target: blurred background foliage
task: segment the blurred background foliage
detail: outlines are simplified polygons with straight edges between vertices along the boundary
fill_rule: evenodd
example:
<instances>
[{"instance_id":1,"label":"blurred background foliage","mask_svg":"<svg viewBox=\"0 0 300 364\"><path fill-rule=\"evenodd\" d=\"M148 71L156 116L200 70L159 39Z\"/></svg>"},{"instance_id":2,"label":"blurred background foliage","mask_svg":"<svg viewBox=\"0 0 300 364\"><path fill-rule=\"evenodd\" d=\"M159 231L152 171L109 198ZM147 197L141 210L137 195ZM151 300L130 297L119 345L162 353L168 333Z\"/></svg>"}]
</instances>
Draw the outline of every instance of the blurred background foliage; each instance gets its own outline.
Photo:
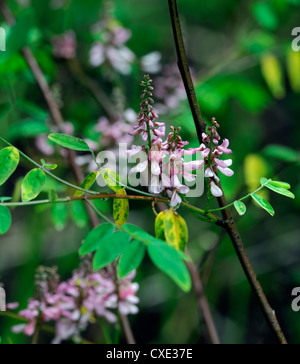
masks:
<instances>
[{"instance_id":1,"label":"blurred background foliage","mask_svg":"<svg viewBox=\"0 0 300 364\"><path fill-rule=\"evenodd\" d=\"M300 52L291 51L292 29L300 25L300 0L243 1L229 0L204 2L193 0L179 0L185 39L199 99L206 120L216 117L222 128L221 135L230 139L234 155L235 176L222 181L229 201L255 189L263 176L288 181L296 193L296 201L288 200L274 194L265 195L276 209L276 217L270 218L266 213L250 203L247 215L237 221L261 282L291 343L300 343L300 315L291 310L292 289L300 285L299 257L300 161L299 147L300 89ZM176 60L168 10L167 1L117 0L109 8L110 16L133 33L126 45L135 55L130 63L129 72L118 72L105 63L98 67L92 67L89 58L90 51L95 41L102 41L102 31L93 32L93 26L104 18L104 1L84 0L69 1L49 0L11 0L7 2L17 19L15 27L9 27L1 17L0 25L8 30L7 51L0 54L0 134L38 161L45 156L36 144L37 136L55 131L45 103L32 75L19 51L25 44L31 47L49 82L66 120L73 125L75 134L93 141L102 149L103 138L95 129L100 117L108 117L107 108L96 100L90 81L95 82L114 107L139 111L139 82L143 74L142 63L148 62L143 57L151 53L148 63L157 88L172 72L177 78L174 66ZM79 263L77 251L89 228L84 208L80 203L67 206L44 207L17 209L13 211L13 226L9 234L0 237L0 276L8 295L8 301L19 301L23 308L33 292L34 271L38 265L58 265L61 276L67 279ZM230 241L217 227L196 223L192 214L182 211L188 222L190 233L189 249L201 272L220 335L223 343L273 343L274 339L251 292ZM207 336L192 293L184 295L146 260L137 277L140 284L140 314L131 319L138 343L207 343ZM197 139L188 104L182 95L167 107L163 107L164 99L159 100L163 121L183 126L183 134L195 147ZM142 203L131 203L130 221L154 233L154 217L150 208ZM66 58L53 53L55 38L71 30L76 34L77 49L75 57ZM19 198L20 180L29 167L24 160L22 166L6 186L1 189L1 196L13 195L16 202ZM10 333L11 320L0 318L0 334L3 342L24 343L29 339ZM71 170L57 151L46 160L59 164L58 173L74 183ZM44 193L55 188L59 194L73 193L49 180ZM104 341L98 328L94 326L86 336L95 341ZM111 211L111 203L101 202L98 207L107 213ZM88 173L89 165L82 155L78 160ZM182 91L182 85L178 82L169 85ZM203 198L193 201L200 206L206 203ZM43 340L50 341L46 333Z\"/></svg>"}]
</instances>

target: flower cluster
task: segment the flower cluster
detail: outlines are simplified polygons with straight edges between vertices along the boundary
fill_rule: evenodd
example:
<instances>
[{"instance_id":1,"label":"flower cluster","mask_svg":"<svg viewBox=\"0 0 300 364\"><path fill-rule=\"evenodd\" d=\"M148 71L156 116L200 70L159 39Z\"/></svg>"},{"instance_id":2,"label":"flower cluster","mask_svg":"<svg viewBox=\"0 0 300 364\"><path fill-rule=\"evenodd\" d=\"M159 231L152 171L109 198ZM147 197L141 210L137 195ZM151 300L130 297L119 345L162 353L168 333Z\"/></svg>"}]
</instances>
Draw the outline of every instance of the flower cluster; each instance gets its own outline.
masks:
<instances>
[{"instance_id":1,"label":"flower cluster","mask_svg":"<svg viewBox=\"0 0 300 364\"><path fill-rule=\"evenodd\" d=\"M160 102L157 106L157 108L161 114L165 114L175 109L180 105L181 101L185 99L186 95L184 86L177 64L171 64L164 67L162 71L162 75L154 79L154 83L156 91L156 96Z\"/></svg>"},{"instance_id":2,"label":"flower cluster","mask_svg":"<svg viewBox=\"0 0 300 364\"><path fill-rule=\"evenodd\" d=\"M122 27L112 16L108 16L101 21L101 22L94 26L92 30L96 37L100 38L93 45L90 51L90 64L94 67L98 67L106 63L110 65L113 69L119 73L126 75L130 74L132 69L132 65L135 60L136 56L126 45L127 41L131 38L131 31Z\"/></svg>"},{"instance_id":3,"label":"flower cluster","mask_svg":"<svg viewBox=\"0 0 300 364\"><path fill-rule=\"evenodd\" d=\"M121 143L126 143L131 146L133 142L133 136L129 135L132 128L132 124L136 121L136 113L131 109L127 109L122 113L117 116L117 119L114 123L110 122L108 118L103 116L99 119L97 124L95 127L95 131L101 133L101 137L100 141L101 147L107 148L108 147L115 147Z\"/></svg>"},{"instance_id":4,"label":"flower cluster","mask_svg":"<svg viewBox=\"0 0 300 364\"><path fill-rule=\"evenodd\" d=\"M216 197L221 197L223 194L222 189L218 187L216 183L220 182L217 172L219 171L226 176L230 177L234 175L234 171L229 168L232 164L232 159L224 160L219 158L224 154L231 154L232 150L228 148L229 146L229 140L225 139L221 145L219 145L221 138L216 129L219 128L219 125L214 118L213 121L214 126L209 128L208 129L209 134L203 133L202 137L204 142L210 147L205 148L203 153L203 157L207 159L207 165L205 173L205 177L210 179L210 186L212 195Z\"/></svg>"},{"instance_id":5,"label":"flower cluster","mask_svg":"<svg viewBox=\"0 0 300 364\"><path fill-rule=\"evenodd\" d=\"M134 273L119 282L117 288L113 275L108 273L98 272L93 272L89 264L85 263L83 267L74 272L72 278L68 281L60 283L56 268L39 268L36 275L36 293L34 297L30 299L27 308L18 314L28 320L28 323L19 325L12 328L13 332L18 333L23 333L31 337L35 332L37 325L50 322L56 322L55 331L56 335L53 341L54 344L58 344L67 339L72 339L75 341L80 341L81 333L86 330L89 324L95 322L97 317L104 317L109 323L117 323L117 317L113 310L118 309L122 315L137 314L138 310L136 305L140 300L135 296L139 288L138 283L131 283L134 277Z\"/></svg>"},{"instance_id":6,"label":"flower cluster","mask_svg":"<svg viewBox=\"0 0 300 364\"><path fill-rule=\"evenodd\" d=\"M138 119L138 124L134 126L131 135L141 135L144 142L147 142L148 146L134 146L127 153L129 157L137 157L141 160L129 173L134 174L139 173L148 175L148 181L149 191L154 194L166 193L170 199L171 206L175 207L181 204L182 200L182 195L188 194L190 190L182 181L191 182L196 180L197 176L197 172L201 172L205 167L205 177L209 178L212 195L218 197L222 196L222 191L216 184L219 180L217 174L217 170L228 176L232 176L234 172L228 168L232 163L232 160L223 161L219 158L224 154L228 154L233 152L228 148L230 142L226 140L219 146L220 137L217 131L218 123L213 119L214 126L208 129L209 134L203 134L203 142L199 148L183 149L190 144L183 140L180 134L181 128L175 128L171 125L171 130L166 139L166 124L158 121L159 117L154 110L154 106L152 81L149 76L145 76L144 81L140 84L143 88L140 112ZM194 159L194 160L186 162L187 157ZM146 159L141 157L142 154L146 155Z\"/></svg>"},{"instance_id":7,"label":"flower cluster","mask_svg":"<svg viewBox=\"0 0 300 364\"><path fill-rule=\"evenodd\" d=\"M63 59L71 60L76 58L76 50L77 46L76 35L74 31L70 30L61 35L57 36L56 36L52 39L53 49L53 53L55 57Z\"/></svg>"}]
</instances>

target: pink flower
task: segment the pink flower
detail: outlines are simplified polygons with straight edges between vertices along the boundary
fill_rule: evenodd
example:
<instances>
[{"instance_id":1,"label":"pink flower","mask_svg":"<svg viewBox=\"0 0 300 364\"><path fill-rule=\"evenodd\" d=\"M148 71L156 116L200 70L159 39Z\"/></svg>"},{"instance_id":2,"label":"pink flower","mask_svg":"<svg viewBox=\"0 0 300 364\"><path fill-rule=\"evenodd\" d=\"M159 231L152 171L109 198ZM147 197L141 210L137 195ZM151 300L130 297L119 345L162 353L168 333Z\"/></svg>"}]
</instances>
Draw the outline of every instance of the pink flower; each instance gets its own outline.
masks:
<instances>
[{"instance_id":1,"label":"pink flower","mask_svg":"<svg viewBox=\"0 0 300 364\"><path fill-rule=\"evenodd\" d=\"M76 341L80 339L80 333L86 330L93 317L104 317L109 323L117 323L117 315L110 310L119 309L122 314L135 314L139 311L136 305L140 302L136 296L139 286L131 281L134 277L134 272L129 276L119 282L118 281L119 295L117 293L117 287L115 283L114 278L111 274L99 272L93 272L89 266L73 272L73 277L68 281L60 283L58 281L53 285L52 279L57 279L56 275L52 275L51 271L47 270L42 272L41 277L36 282L38 296L30 299L26 310L20 312L19 315L30 321L28 323L12 327L13 332L18 333L23 333L28 336L33 336L37 323L50 322L56 322L55 329L56 333L53 343L58 344L70 338ZM46 275L49 274L49 280Z\"/></svg>"},{"instance_id":2,"label":"pink flower","mask_svg":"<svg viewBox=\"0 0 300 364\"><path fill-rule=\"evenodd\" d=\"M222 197L223 195L223 193L221 189L213 182L210 183L211 189L211 191L212 195L218 198L218 197Z\"/></svg>"},{"instance_id":3,"label":"pink flower","mask_svg":"<svg viewBox=\"0 0 300 364\"><path fill-rule=\"evenodd\" d=\"M76 35L73 31L69 31L59 36L54 37L52 41L53 47L53 52L55 56L55 57L60 58L66 59L68 60L76 58L76 50L77 44L76 39Z\"/></svg>"}]
</instances>

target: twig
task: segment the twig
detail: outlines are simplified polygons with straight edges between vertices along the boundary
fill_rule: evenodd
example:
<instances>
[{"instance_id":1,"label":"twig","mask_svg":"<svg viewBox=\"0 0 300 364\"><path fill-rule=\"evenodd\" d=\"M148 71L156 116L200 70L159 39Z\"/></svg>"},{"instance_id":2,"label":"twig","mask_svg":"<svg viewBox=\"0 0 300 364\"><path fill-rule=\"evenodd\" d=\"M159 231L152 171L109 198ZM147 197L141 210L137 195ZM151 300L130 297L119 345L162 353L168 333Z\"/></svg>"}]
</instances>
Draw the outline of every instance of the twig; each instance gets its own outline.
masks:
<instances>
[{"instance_id":1,"label":"twig","mask_svg":"<svg viewBox=\"0 0 300 364\"><path fill-rule=\"evenodd\" d=\"M231 239L245 273L254 292L260 304L266 319L279 342L282 344L287 344L287 341L277 320L276 315L269 303L258 280L253 267L250 261L245 248L234 219L229 208L222 210L223 217L225 221L225 228ZM199 104L195 95L195 90L189 72L187 57L185 50L178 11L177 0L169 0L170 15L172 20L173 30L178 58L178 62L181 73L183 73L183 79L189 100L195 100L195 102L190 102L191 107L200 142L202 142L202 133L200 136L199 131L204 129L205 124L202 118ZM218 199L220 208L223 208L228 205L224 193L222 197Z\"/></svg>"},{"instance_id":2,"label":"twig","mask_svg":"<svg viewBox=\"0 0 300 364\"><path fill-rule=\"evenodd\" d=\"M208 301L205 294L202 281L200 276L195 265L191 262L186 262L187 267L189 270L191 277L196 297L197 297L197 301L199 308L202 313L204 322L208 332L208 334L212 344L216 345L220 345L220 340L218 334L212 315Z\"/></svg>"},{"instance_id":3,"label":"twig","mask_svg":"<svg viewBox=\"0 0 300 364\"><path fill-rule=\"evenodd\" d=\"M194 86L188 62L186 55L185 46L183 38L179 16L178 12L177 1L173 0L169 0L169 4L172 24L174 37L177 51L178 55L178 65L184 84L195 124L199 140L203 141L202 140L202 135L206 130L206 124L202 116ZM184 57L180 55L185 55Z\"/></svg>"}]
</instances>

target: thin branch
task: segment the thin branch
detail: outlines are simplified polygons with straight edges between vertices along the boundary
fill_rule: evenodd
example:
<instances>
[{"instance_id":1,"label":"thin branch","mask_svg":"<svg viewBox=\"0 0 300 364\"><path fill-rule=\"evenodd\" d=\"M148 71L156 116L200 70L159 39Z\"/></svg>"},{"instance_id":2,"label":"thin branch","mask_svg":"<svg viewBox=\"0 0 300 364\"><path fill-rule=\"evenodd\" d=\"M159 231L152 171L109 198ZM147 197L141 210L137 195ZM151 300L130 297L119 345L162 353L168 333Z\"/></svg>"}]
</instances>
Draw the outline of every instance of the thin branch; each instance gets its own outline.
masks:
<instances>
[{"instance_id":1,"label":"thin branch","mask_svg":"<svg viewBox=\"0 0 300 364\"><path fill-rule=\"evenodd\" d=\"M245 273L254 292L260 304L266 319L279 342L282 344L287 344L287 341L279 324L274 311L271 307L257 278L256 274L248 256L234 219L229 209L228 208L222 211L223 217L225 221L225 228L231 239ZM170 13L173 26L173 30L178 58L178 62L181 73L183 73L183 79L189 100L194 100L195 102L190 102L191 107L200 143L202 142L202 134L200 135L199 131L204 129L204 123L202 118L199 104L196 97L188 66L187 56L185 50L178 11L177 0L169 0ZM220 208L225 208L228 204L224 195L220 198L218 200Z\"/></svg>"},{"instance_id":2,"label":"thin branch","mask_svg":"<svg viewBox=\"0 0 300 364\"><path fill-rule=\"evenodd\" d=\"M213 318L208 301L205 294L203 284L200 276L198 272L196 267L193 262L186 262L187 267L189 270L191 277L195 294L197 298L197 302L200 310L202 313L204 322L208 332L208 334L212 344L217 345L221 344L219 337Z\"/></svg>"},{"instance_id":3,"label":"thin branch","mask_svg":"<svg viewBox=\"0 0 300 364\"><path fill-rule=\"evenodd\" d=\"M206 124L202 116L194 86L188 62L186 55L185 47L178 10L177 3L175 0L169 0L169 5L174 36L178 58L178 65L184 84L193 116L199 140L202 142L202 133L206 133ZM185 55L185 57L179 56L181 55Z\"/></svg>"},{"instance_id":4,"label":"thin branch","mask_svg":"<svg viewBox=\"0 0 300 364\"><path fill-rule=\"evenodd\" d=\"M50 204L57 203L65 203L77 201L105 200L106 199L119 199L141 201L155 203L167 203L169 202L168 198L160 197L153 197L141 196L129 195L107 194L101 194L95 193L94 195L72 196L59 199L55 200L39 200L26 202L10 203L11 202L3 203L0 202L0 206L13 207L22 207L29 206ZM224 221L212 214L207 212L187 203L183 202L181 205L191 211L196 212L201 215L209 219L209 221L214 223L219 226L224 226Z\"/></svg>"}]
</instances>

